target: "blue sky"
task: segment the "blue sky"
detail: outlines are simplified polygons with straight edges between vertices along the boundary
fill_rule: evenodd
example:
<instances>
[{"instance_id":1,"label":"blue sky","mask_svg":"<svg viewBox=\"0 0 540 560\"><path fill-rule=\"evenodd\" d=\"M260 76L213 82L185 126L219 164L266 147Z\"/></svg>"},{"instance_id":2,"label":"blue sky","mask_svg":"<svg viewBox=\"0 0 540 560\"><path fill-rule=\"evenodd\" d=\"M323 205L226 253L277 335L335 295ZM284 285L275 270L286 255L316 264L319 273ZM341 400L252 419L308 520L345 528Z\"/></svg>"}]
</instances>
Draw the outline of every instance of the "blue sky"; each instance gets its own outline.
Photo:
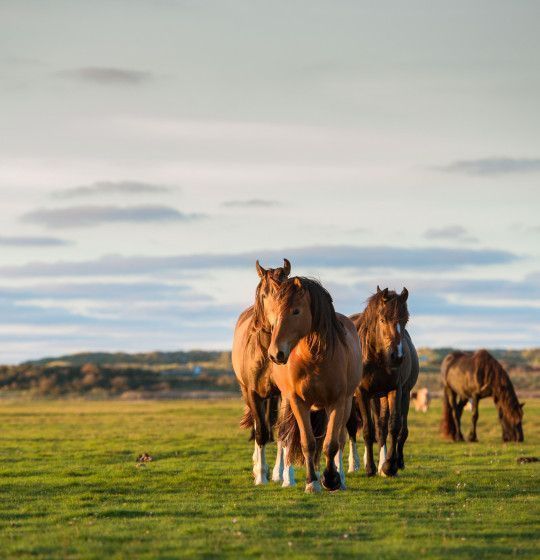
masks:
<instances>
[{"instance_id":1,"label":"blue sky","mask_svg":"<svg viewBox=\"0 0 540 560\"><path fill-rule=\"evenodd\" d=\"M535 2L389 2L376 6L367 2L243 2L147 1L79 2L7 0L0 4L0 197L0 363L76 351L229 348L236 315L252 301L256 281L254 259L272 267L288 256L295 273L317 277L331 290L339 311L357 313L377 285L410 289L411 331L418 345L510 347L538 346L540 335L540 139L539 4Z\"/></svg>"}]
</instances>

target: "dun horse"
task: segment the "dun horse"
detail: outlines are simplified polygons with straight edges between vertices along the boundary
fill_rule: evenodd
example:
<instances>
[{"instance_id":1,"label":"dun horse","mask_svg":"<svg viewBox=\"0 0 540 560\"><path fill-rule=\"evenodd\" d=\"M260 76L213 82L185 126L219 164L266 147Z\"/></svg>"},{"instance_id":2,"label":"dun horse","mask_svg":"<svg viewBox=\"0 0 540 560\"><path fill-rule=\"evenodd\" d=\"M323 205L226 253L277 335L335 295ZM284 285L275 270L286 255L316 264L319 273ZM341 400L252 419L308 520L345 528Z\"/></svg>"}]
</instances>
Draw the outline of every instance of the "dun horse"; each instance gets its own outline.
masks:
<instances>
[{"instance_id":1,"label":"dun horse","mask_svg":"<svg viewBox=\"0 0 540 560\"><path fill-rule=\"evenodd\" d=\"M330 294L316 281L305 278L296 277L279 284L274 282L274 290L264 302L265 313L272 330L268 353L273 362L272 379L279 388L284 402L280 428L280 437L287 448L287 464L302 458L306 468L306 492L320 492L320 482L327 490L336 490L345 487L342 459L342 452L346 437L345 426L351 410L353 394L360 381L362 372L360 343L353 324L348 318L335 312ZM318 416L323 425L315 431L325 435L322 447L326 461L326 466L319 483L316 469L321 445L317 441L311 418Z\"/></svg>"},{"instance_id":2,"label":"dun horse","mask_svg":"<svg viewBox=\"0 0 540 560\"><path fill-rule=\"evenodd\" d=\"M444 435L456 441L463 441L463 436L461 430L461 417L464 406L471 398L472 406L472 426L467 440L474 442L478 441L476 430L478 418L479 400L486 397L492 396L497 407L502 430L503 441L523 441L522 417L524 404L520 404L509 376L500 363L486 350L479 350L474 353L467 353L458 351L448 354L444 359L441 365L441 373L444 390L443 417L441 428Z\"/></svg>"},{"instance_id":3,"label":"dun horse","mask_svg":"<svg viewBox=\"0 0 540 560\"><path fill-rule=\"evenodd\" d=\"M376 435L379 446L379 456L378 473L384 476L393 476L405 466L403 450L408 434L408 416L410 400L410 393L417 380L419 372L419 363L416 351L406 327L409 317L407 305L408 292L405 287L400 295L387 289L381 290L377 285L377 292L369 298L365 311L351 317L357 329L362 348L363 377L355 397L355 402L360 418L352 414L348 423L350 439L349 472L359 469L359 459L356 447L356 432L361 421L365 445L364 463L368 477L375 474L375 466L373 454L373 442ZM390 435L388 455L386 451L386 442L388 433Z\"/></svg>"},{"instance_id":4,"label":"dun horse","mask_svg":"<svg viewBox=\"0 0 540 560\"><path fill-rule=\"evenodd\" d=\"M268 483L268 468L265 455L265 446L272 438L272 431L277 418L277 411L279 404L279 392L270 379L270 363L267 352L270 341L270 327L264 316L263 302L274 286L286 280L290 272L290 262L285 258L283 267L266 270L256 261L256 267L260 280L256 290L255 303L240 315L235 329L232 353L233 368L239 383L246 406L241 426L252 430L252 436L255 440L253 459L253 471L256 485ZM283 475L283 453L278 442L278 454L273 474L273 480L280 480Z\"/></svg>"}]
</instances>

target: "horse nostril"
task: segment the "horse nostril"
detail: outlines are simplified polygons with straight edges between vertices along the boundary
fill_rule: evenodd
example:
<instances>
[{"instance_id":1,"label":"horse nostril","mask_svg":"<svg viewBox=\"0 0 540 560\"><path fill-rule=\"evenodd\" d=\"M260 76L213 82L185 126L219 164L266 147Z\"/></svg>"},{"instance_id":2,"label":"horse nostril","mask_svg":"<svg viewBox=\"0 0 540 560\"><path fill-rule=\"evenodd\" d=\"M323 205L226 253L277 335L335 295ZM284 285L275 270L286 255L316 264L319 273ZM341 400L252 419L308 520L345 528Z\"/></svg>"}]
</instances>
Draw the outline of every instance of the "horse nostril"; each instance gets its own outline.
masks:
<instances>
[{"instance_id":1,"label":"horse nostril","mask_svg":"<svg viewBox=\"0 0 540 560\"><path fill-rule=\"evenodd\" d=\"M278 351L276 355L276 360L279 362L283 362L285 357L284 352L282 351Z\"/></svg>"}]
</instances>

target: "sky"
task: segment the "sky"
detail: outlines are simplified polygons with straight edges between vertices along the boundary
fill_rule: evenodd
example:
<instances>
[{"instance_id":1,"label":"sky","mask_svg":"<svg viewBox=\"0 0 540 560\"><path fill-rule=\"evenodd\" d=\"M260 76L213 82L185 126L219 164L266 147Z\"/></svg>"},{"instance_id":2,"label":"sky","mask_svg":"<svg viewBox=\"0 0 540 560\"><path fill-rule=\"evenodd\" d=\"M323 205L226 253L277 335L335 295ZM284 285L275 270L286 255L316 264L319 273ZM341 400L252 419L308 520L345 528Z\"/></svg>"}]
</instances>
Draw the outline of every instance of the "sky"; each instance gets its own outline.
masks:
<instances>
[{"instance_id":1,"label":"sky","mask_svg":"<svg viewBox=\"0 0 540 560\"><path fill-rule=\"evenodd\" d=\"M410 331L417 346L522 348L540 345L540 3L535 1L373 2L355 1L183 1L163 0L55 1L1 0L0 9L0 363L8 363L80 351L144 351L200 348L229 349L237 315L253 301L257 278L254 261L273 268L289 257L295 274L317 278L331 291L337 309L347 315L360 311L377 286L409 290Z\"/></svg>"}]
</instances>

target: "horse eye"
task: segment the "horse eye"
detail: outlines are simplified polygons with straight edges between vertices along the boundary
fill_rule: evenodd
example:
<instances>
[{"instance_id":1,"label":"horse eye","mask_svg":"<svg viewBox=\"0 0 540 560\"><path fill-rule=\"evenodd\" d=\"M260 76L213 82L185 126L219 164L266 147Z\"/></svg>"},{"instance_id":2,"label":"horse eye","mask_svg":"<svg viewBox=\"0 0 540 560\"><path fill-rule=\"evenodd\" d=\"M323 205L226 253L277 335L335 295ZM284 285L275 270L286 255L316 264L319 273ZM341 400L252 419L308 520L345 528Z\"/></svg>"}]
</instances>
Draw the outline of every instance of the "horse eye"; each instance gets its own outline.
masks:
<instances>
[{"instance_id":1,"label":"horse eye","mask_svg":"<svg viewBox=\"0 0 540 560\"><path fill-rule=\"evenodd\" d=\"M298 315L300 312L300 310L298 309L294 309L292 313L294 315Z\"/></svg>"}]
</instances>

